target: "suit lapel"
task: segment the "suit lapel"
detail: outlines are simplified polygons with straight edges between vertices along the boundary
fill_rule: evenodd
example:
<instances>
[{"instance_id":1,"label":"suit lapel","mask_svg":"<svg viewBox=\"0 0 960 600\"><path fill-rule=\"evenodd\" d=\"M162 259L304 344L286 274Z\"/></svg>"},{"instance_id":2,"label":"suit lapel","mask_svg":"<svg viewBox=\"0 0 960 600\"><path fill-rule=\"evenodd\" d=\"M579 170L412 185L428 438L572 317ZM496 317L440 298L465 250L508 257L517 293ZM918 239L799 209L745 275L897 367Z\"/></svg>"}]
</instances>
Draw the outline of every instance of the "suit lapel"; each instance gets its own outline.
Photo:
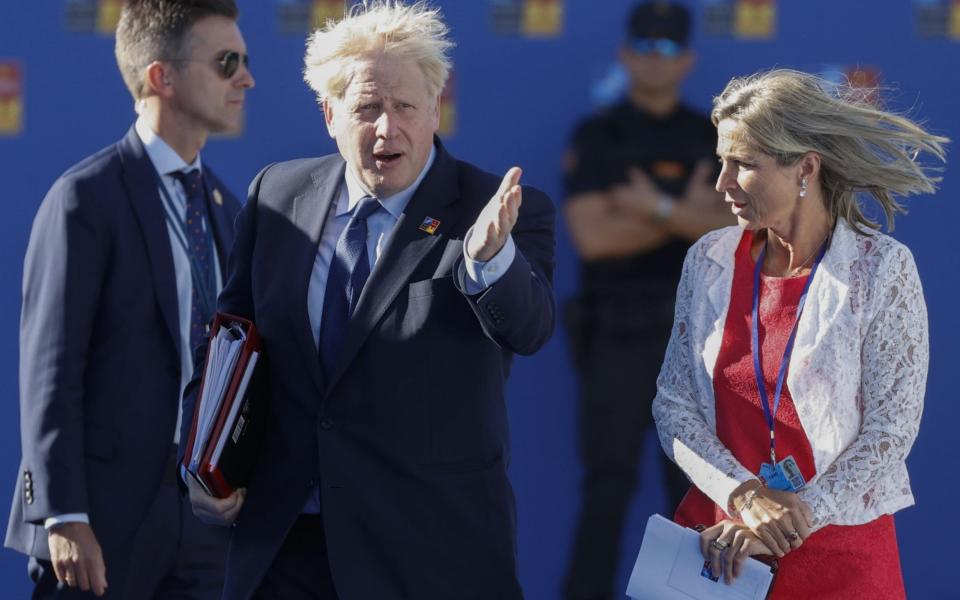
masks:
<instances>
[{"instance_id":1,"label":"suit lapel","mask_svg":"<svg viewBox=\"0 0 960 600\"><path fill-rule=\"evenodd\" d=\"M146 247L157 301L175 348L179 355L180 343L176 284L171 247L158 187L160 183L158 176L135 130L132 126L126 136L118 144L119 155L123 164L123 183L141 229Z\"/></svg>"},{"instance_id":2,"label":"suit lapel","mask_svg":"<svg viewBox=\"0 0 960 600\"><path fill-rule=\"evenodd\" d=\"M331 170L323 168L319 169L312 174L312 185L294 198L292 219L299 230L306 233L305 242L294 251L295 259L293 263L294 299L295 313L293 317L293 326L298 345L317 388L321 394L326 387L319 359L319 352L315 342L309 316L308 299L308 291L322 233L330 210L335 201L344 177L345 163L340 162L337 168Z\"/></svg>"},{"instance_id":3,"label":"suit lapel","mask_svg":"<svg viewBox=\"0 0 960 600\"><path fill-rule=\"evenodd\" d=\"M328 390L332 389L354 358L367 337L406 284L417 267L433 248L452 231L460 214L458 210L459 188L456 162L438 142L435 162L415 193L395 227L362 292L348 328L343 348L328 382ZM418 228L427 216L440 221L440 226L432 235Z\"/></svg>"}]
</instances>

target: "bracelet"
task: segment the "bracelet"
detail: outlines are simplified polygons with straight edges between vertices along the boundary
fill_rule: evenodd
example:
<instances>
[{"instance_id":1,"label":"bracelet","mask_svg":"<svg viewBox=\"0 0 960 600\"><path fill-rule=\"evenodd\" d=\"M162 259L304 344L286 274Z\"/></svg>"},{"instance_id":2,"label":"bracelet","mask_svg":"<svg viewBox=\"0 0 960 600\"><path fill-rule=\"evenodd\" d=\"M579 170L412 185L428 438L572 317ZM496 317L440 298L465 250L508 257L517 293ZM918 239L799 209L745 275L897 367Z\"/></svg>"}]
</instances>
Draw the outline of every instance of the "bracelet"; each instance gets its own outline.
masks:
<instances>
[{"instance_id":1,"label":"bracelet","mask_svg":"<svg viewBox=\"0 0 960 600\"><path fill-rule=\"evenodd\" d=\"M732 509L729 513L737 518L743 510L750 510L752 506L759 489L765 486L762 481L758 481L758 484L753 487L743 494L743 500L739 508L736 505L735 501L731 500L728 508Z\"/></svg>"}]
</instances>

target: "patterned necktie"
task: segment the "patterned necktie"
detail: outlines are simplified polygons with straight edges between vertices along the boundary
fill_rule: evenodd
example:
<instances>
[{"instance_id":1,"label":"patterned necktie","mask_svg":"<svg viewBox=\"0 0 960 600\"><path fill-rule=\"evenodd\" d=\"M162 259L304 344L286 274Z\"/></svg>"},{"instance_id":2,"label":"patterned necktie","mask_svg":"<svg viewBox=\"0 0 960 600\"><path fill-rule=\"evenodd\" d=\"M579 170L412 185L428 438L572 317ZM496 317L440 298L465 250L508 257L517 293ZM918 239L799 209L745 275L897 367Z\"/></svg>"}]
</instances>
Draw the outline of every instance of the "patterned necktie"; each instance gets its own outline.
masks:
<instances>
[{"instance_id":1,"label":"patterned necktie","mask_svg":"<svg viewBox=\"0 0 960 600\"><path fill-rule=\"evenodd\" d=\"M191 350L199 345L206 336L206 327L212 316L212 312L215 302L215 287L213 283L213 271L209 230L204 225L206 211L205 187L200 169L193 169L187 172L178 171L171 174L181 182L186 198L186 207L184 224L184 230L191 257L192 293L190 331L190 344Z\"/></svg>"},{"instance_id":2,"label":"patterned necktie","mask_svg":"<svg viewBox=\"0 0 960 600\"><path fill-rule=\"evenodd\" d=\"M367 218L380 207L378 200L371 196L365 196L360 200L347 226L340 236L328 273L321 319L320 336L320 360L325 373L328 377L336 361L336 357L342 346L347 327L370 271L367 247Z\"/></svg>"}]
</instances>

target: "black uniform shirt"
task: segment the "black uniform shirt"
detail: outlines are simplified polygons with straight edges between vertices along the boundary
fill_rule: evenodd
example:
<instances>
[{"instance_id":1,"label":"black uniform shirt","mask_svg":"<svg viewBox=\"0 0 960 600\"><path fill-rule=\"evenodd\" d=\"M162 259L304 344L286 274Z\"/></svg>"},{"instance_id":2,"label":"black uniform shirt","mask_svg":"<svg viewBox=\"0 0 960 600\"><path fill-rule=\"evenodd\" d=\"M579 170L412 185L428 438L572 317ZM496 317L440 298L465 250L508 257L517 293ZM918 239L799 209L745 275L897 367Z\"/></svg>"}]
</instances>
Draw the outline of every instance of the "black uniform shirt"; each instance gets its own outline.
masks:
<instances>
[{"instance_id":1,"label":"black uniform shirt","mask_svg":"<svg viewBox=\"0 0 960 600\"><path fill-rule=\"evenodd\" d=\"M662 191L676 198L682 197L695 164L704 159L715 161L716 131L707 117L681 105L669 116L662 118L652 117L624 100L581 122L575 130L565 172L565 198L589 192L607 192L613 185L627 182L630 167L639 167L648 173ZM673 238L654 250L627 257L586 262L582 266L582 288L585 293L598 296L628 294L636 290L645 295L657 288L664 288L671 295L675 293L685 254L690 245L685 239Z\"/></svg>"}]
</instances>

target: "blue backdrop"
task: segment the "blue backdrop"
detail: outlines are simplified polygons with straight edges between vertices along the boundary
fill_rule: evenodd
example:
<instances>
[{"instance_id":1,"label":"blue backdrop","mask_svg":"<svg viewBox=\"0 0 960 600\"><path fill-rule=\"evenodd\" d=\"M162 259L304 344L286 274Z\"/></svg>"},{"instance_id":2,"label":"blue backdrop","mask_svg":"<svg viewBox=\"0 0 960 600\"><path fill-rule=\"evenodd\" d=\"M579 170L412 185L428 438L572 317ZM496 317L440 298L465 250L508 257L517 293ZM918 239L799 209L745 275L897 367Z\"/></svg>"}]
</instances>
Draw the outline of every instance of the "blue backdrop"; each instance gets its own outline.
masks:
<instances>
[{"instance_id":1,"label":"blue backdrop","mask_svg":"<svg viewBox=\"0 0 960 600\"><path fill-rule=\"evenodd\" d=\"M109 23L116 0L4 0L0 5L0 185L5 203L0 228L0 488L0 504L12 493L19 457L17 372L21 263L33 216L48 187L70 164L121 137L134 118L131 100L116 69ZM545 190L560 203L560 160L571 125L592 108L591 86L609 71L619 42L628 0L547 0L439 1L457 42L455 88L447 105L455 109L455 127L445 137L453 154L501 174L514 163L524 167L524 180ZM684 91L689 102L705 110L730 77L777 65L836 73L863 67L860 77L876 75L891 88L888 105L926 120L933 130L960 140L955 104L960 91L955 70L960 58L960 23L950 32L950 10L960 16L960 5L938 0L886 0L871 2L740 0L707 0L689 4L697 17L694 47L700 59ZM904 572L911 598L956 598L956 586L944 568L959 532L950 512L958 487L950 403L960 321L952 299L960 295L960 284L953 271L958 253L950 237L960 216L960 187L948 166L940 193L910 202L911 214L900 221L894 235L913 249L924 282L931 327L931 360L926 409L920 436L908 461L918 505L896 515ZM556 599L569 549L578 500L579 467L575 445L575 377L570 368L563 332L559 329L550 344L535 357L518 360L509 391L514 452L511 473L518 499L521 578L529 599ZM248 44L257 85L249 95L246 130L237 137L211 140L203 155L241 196L253 175L268 162L335 151L315 101L300 78L308 0L240 0L242 29ZM651 512L664 511L662 492L651 484L639 491L630 518L618 584L622 590L639 544L644 521ZM558 223L557 295L562 301L577 289L577 262L562 223ZM5 597L27 597L30 588L23 557L7 550L0 551L0 575ZM645 481L658 481L652 435L643 468ZM557 23L550 21L559 6L565 12ZM313 0L317 10L337 2ZM16 120L19 103L23 111L18 133Z\"/></svg>"}]
</instances>

